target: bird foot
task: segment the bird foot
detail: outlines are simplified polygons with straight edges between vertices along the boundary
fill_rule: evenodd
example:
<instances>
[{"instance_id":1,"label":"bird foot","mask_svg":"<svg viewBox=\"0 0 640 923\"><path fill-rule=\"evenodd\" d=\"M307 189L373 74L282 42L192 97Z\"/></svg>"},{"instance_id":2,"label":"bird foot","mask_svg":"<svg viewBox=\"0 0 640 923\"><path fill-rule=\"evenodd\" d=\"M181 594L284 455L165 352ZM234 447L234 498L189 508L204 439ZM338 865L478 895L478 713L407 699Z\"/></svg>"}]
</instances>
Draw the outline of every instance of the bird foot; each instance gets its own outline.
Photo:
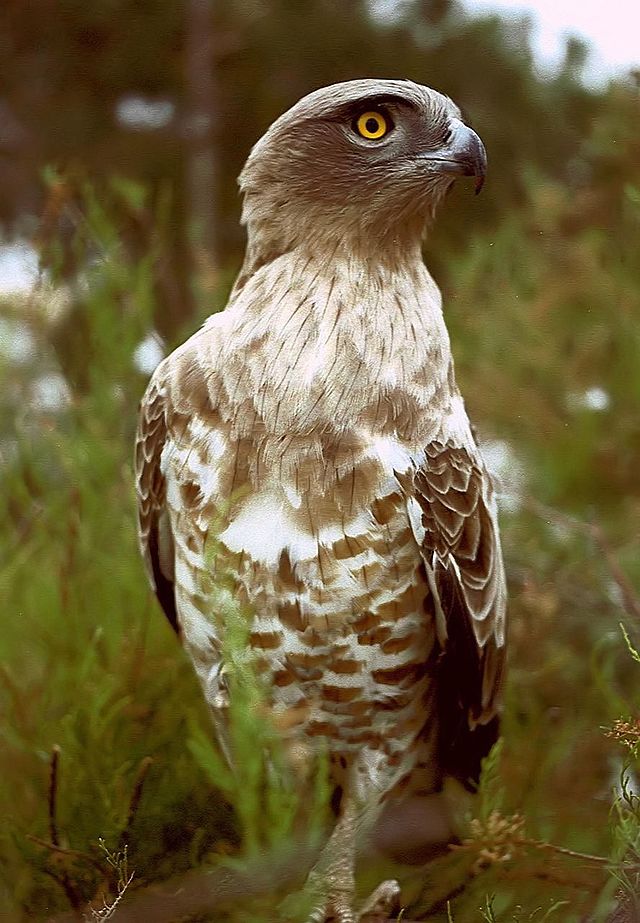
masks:
<instances>
[{"instance_id":1,"label":"bird foot","mask_svg":"<svg viewBox=\"0 0 640 923\"><path fill-rule=\"evenodd\" d=\"M398 912L400 908L400 886L396 880L386 880L376 888L362 906L357 917L357 923L376 923L387 920L389 916Z\"/></svg>"},{"instance_id":2,"label":"bird foot","mask_svg":"<svg viewBox=\"0 0 640 923\"><path fill-rule=\"evenodd\" d=\"M326 901L316 907L308 919L307 923L386 923L390 915L398 912L400 907L400 886L396 880L388 880L381 883L372 893L364 903L358 912L353 911L349 894L342 892L334 892Z\"/></svg>"}]
</instances>

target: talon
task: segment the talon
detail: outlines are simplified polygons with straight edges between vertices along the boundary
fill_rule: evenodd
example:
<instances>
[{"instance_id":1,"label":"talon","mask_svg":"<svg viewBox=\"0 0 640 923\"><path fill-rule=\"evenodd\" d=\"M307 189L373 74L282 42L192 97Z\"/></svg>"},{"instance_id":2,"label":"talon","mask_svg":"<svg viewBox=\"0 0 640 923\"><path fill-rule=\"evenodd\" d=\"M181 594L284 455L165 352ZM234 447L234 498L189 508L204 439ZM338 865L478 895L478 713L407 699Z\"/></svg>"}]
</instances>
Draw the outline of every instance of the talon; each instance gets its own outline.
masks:
<instances>
[{"instance_id":1,"label":"talon","mask_svg":"<svg viewBox=\"0 0 640 923\"><path fill-rule=\"evenodd\" d=\"M372 893L363 905L357 919L357 923L375 923L376 919L382 917L386 920L391 914L397 913L400 909L400 886L396 880L388 880L381 883Z\"/></svg>"},{"instance_id":2,"label":"talon","mask_svg":"<svg viewBox=\"0 0 640 923\"><path fill-rule=\"evenodd\" d=\"M357 916L351 908L351 893L338 893L333 895L329 905L329 912L326 919L332 923L357 923Z\"/></svg>"},{"instance_id":3,"label":"talon","mask_svg":"<svg viewBox=\"0 0 640 923\"><path fill-rule=\"evenodd\" d=\"M326 912L324 907L319 907L312 912L309 917L307 923L325 923L326 919Z\"/></svg>"}]
</instances>

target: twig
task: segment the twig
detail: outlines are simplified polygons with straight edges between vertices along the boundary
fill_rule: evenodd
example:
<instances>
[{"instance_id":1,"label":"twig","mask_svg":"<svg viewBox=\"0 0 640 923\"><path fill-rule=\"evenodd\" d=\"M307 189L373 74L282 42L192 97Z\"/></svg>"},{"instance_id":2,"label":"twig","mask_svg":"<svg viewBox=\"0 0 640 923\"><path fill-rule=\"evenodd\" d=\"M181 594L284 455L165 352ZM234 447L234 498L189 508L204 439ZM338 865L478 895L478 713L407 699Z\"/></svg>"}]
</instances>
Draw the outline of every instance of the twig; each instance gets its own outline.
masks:
<instances>
[{"instance_id":1,"label":"twig","mask_svg":"<svg viewBox=\"0 0 640 923\"><path fill-rule=\"evenodd\" d=\"M58 856L76 859L89 864L103 876L104 872L103 864L88 854L61 846L57 822L57 810L59 775L60 747L56 744L52 750L49 767L48 804L49 830L50 841L28 833L26 838ZM126 851L127 842L140 802L147 773L153 761L151 757L145 757L139 764L128 807L126 821L120 835L118 849ZM70 877L65 870L58 871L46 868L47 874L55 880L63 889L76 917L82 906L82 902L73 885ZM119 890L118 896L114 904L97 913L108 914L96 918L103 920L109 919L114 913L130 883L133 878L133 873Z\"/></svg>"},{"instance_id":2,"label":"twig","mask_svg":"<svg viewBox=\"0 0 640 923\"><path fill-rule=\"evenodd\" d=\"M113 918L121 902L124 898L129 886L133 880L135 872L131 872L127 879L122 881L118 888L118 894L110 905L103 901L103 906L100 910L96 910L91 906L92 919L97 923L102 923Z\"/></svg>"},{"instance_id":3,"label":"twig","mask_svg":"<svg viewBox=\"0 0 640 923\"><path fill-rule=\"evenodd\" d=\"M153 762L152 758L147 756L140 762L134 783L128 808L126 823L120 834L117 850L121 851L127 845L130 833L140 802L145 781L148 772Z\"/></svg>"},{"instance_id":4,"label":"twig","mask_svg":"<svg viewBox=\"0 0 640 923\"><path fill-rule=\"evenodd\" d=\"M520 841L522 845L529 846L541 850L548 850L563 855L575 858L605 866L610 864L611 860L606 857L576 851L547 842L524 838Z\"/></svg>"},{"instance_id":5,"label":"twig","mask_svg":"<svg viewBox=\"0 0 640 923\"><path fill-rule=\"evenodd\" d=\"M592 875L587 878L585 874L577 876L573 873L570 875L562 874L550 869L534 868L521 869L517 868L499 868L496 873L505 881L517 881L530 882L536 880L556 886L568 887L578 891L587 891L591 893L599 893L602 887L602 878Z\"/></svg>"},{"instance_id":6,"label":"twig","mask_svg":"<svg viewBox=\"0 0 640 923\"><path fill-rule=\"evenodd\" d=\"M58 771L59 764L60 748L58 745L54 745L51 755L50 762L48 797L49 830L51 843L55 846L59 846L59 842L56 819L57 805Z\"/></svg>"},{"instance_id":7,"label":"twig","mask_svg":"<svg viewBox=\"0 0 640 923\"><path fill-rule=\"evenodd\" d=\"M60 749L59 745L54 745L51 755L49 769L48 805L50 844L43 844L59 852L60 850L57 822L58 772L59 768ZM67 872L63 870L59 874L50 870L49 874L58 882L65 892L70 904L75 912L81 908L81 900L75 889Z\"/></svg>"},{"instance_id":8,"label":"twig","mask_svg":"<svg viewBox=\"0 0 640 923\"><path fill-rule=\"evenodd\" d=\"M51 878L57 885L63 889L72 909L71 913L65 915L65 920L72 921L80 921L84 923L81 911L81 905L77 900L73 889L69 890L69 885L67 881L51 869L44 868L43 873Z\"/></svg>"},{"instance_id":9,"label":"twig","mask_svg":"<svg viewBox=\"0 0 640 923\"><path fill-rule=\"evenodd\" d=\"M32 842L57 854L89 863L102 874L104 874L104 867L100 862L89 854L76 850L60 846L49 842L35 835L30 834L26 834L26 838Z\"/></svg>"}]
</instances>

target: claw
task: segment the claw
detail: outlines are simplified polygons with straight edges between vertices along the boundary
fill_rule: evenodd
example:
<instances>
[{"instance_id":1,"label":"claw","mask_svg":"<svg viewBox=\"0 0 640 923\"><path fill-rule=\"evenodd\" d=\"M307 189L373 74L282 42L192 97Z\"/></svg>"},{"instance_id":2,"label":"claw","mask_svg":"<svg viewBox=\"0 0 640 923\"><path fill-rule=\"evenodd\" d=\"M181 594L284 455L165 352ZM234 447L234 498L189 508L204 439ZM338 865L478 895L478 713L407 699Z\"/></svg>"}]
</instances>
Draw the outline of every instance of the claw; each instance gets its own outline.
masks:
<instances>
[{"instance_id":1,"label":"claw","mask_svg":"<svg viewBox=\"0 0 640 923\"><path fill-rule=\"evenodd\" d=\"M385 920L400 911L400 886L396 880L388 880L381 883L372 893L363 905L357 918L357 923L373 923L381 918Z\"/></svg>"},{"instance_id":2,"label":"claw","mask_svg":"<svg viewBox=\"0 0 640 923\"><path fill-rule=\"evenodd\" d=\"M320 906L316 908L308 918L307 923L358 923L359 919L348 906L344 905L341 906L331 901L325 906Z\"/></svg>"},{"instance_id":3,"label":"claw","mask_svg":"<svg viewBox=\"0 0 640 923\"><path fill-rule=\"evenodd\" d=\"M348 893L334 892L324 901L316 906L307 919L306 923L382 923L399 912L400 908L400 886L396 880L387 880L380 884L367 899L357 914L352 911Z\"/></svg>"},{"instance_id":4,"label":"claw","mask_svg":"<svg viewBox=\"0 0 640 923\"><path fill-rule=\"evenodd\" d=\"M326 908L323 906L314 909L308 918L307 923L325 923L326 919Z\"/></svg>"}]
</instances>

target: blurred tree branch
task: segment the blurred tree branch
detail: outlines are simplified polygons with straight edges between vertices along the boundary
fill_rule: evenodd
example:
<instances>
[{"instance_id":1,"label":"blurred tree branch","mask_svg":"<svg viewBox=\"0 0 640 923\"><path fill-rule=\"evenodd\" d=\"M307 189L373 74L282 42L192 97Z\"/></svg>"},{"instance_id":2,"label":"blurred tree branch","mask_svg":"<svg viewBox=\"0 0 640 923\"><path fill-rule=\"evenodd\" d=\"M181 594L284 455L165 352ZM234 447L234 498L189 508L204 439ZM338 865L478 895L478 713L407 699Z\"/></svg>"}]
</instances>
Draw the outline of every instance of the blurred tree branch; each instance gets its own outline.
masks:
<instances>
[{"instance_id":1,"label":"blurred tree branch","mask_svg":"<svg viewBox=\"0 0 640 923\"><path fill-rule=\"evenodd\" d=\"M622 604L628 615L635 619L640 627L640 598L633 585L620 565L611 546L610 542L604 530L600 524L594 521L588 522L545 505L530 497L526 502L527 508L533 513L548 522L554 522L570 529L581 533L588 537L600 551L609 573L620 592Z\"/></svg>"},{"instance_id":2,"label":"blurred tree branch","mask_svg":"<svg viewBox=\"0 0 640 923\"><path fill-rule=\"evenodd\" d=\"M185 126L185 134L187 145L187 185L189 233L192 243L195 267L206 288L210 286L218 266L216 235L218 219L215 197L215 184L217 169L216 145L217 107L215 81L211 54L214 44L212 0L188 0L186 7L185 75L186 79L188 116Z\"/></svg>"}]
</instances>

